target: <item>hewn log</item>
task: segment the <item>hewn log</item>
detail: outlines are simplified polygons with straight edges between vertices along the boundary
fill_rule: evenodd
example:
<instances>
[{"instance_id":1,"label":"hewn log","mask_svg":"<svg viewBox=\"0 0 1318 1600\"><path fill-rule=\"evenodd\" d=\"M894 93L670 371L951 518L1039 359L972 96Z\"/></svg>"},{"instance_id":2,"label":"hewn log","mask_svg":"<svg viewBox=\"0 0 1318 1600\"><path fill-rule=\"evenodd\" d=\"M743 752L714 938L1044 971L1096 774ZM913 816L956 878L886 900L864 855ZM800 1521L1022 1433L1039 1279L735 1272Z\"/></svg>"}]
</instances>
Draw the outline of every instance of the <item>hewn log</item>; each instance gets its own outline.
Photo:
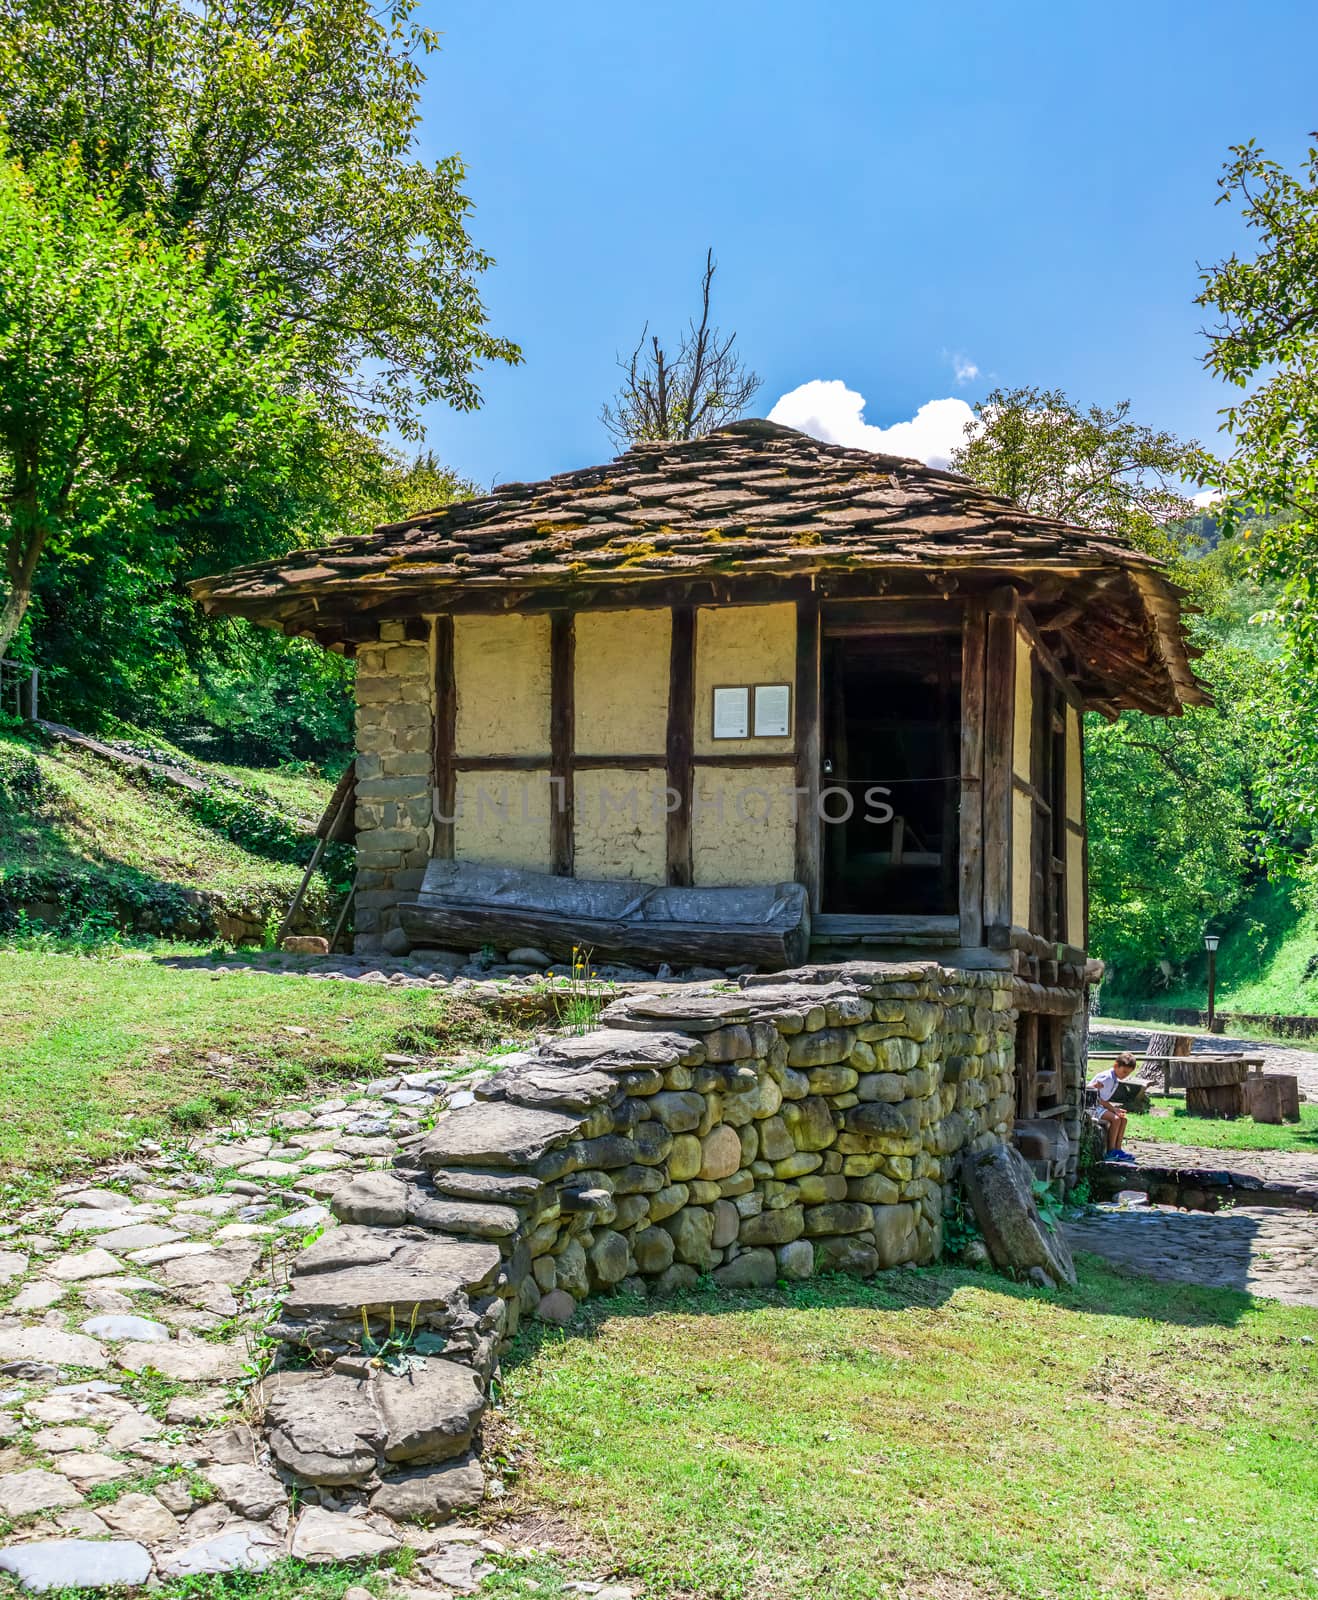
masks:
<instances>
[{"instance_id":1,"label":"hewn log","mask_svg":"<svg viewBox=\"0 0 1318 1600\"><path fill-rule=\"evenodd\" d=\"M962 639L962 707L960 741L959 880L958 894L960 942L968 947L980 944L983 939L984 854L983 815L983 764L984 742L986 615L982 604L972 603L966 607Z\"/></svg>"},{"instance_id":2,"label":"hewn log","mask_svg":"<svg viewBox=\"0 0 1318 1600\"><path fill-rule=\"evenodd\" d=\"M818 913L822 900L822 826L817 805L821 764L821 713L820 690L821 658L821 622L818 602L812 599L797 604L796 743L795 765L796 811L795 862L797 882L804 884L812 913Z\"/></svg>"},{"instance_id":3,"label":"hewn log","mask_svg":"<svg viewBox=\"0 0 1318 1600\"><path fill-rule=\"evenodd\" d=\"M693 800L693 767L695 668L696 633L694 608L679 606L672 611L666 757L667 785L679 798L668 814L666 840L667 882L673 886L689 885L692 880L691 812Z\"/></svg>"}]
</instances>

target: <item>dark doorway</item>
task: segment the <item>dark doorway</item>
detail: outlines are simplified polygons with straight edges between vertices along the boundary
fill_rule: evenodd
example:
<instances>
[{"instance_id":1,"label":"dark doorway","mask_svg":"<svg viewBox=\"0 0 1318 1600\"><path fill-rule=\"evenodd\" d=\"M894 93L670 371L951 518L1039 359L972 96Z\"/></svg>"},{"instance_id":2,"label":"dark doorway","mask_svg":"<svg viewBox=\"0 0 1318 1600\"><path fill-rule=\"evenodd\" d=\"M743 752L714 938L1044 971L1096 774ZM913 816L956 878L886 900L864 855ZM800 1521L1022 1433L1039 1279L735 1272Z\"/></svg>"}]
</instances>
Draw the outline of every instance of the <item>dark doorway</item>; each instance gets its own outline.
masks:
<instances>
[{"instance_id":1,"label":"dark doorway","mask_svg":"<svg viewBox=\"0 0 1318 1600\"><path fill-rule=\"evenodd\" d=\"M954 633L869 633L830 637L825 623L823 663L823 787L825 792L823 911L850 915L955 914L958 908L958 834L960 716L960 637Z\"/></svg>"}]
</instances>

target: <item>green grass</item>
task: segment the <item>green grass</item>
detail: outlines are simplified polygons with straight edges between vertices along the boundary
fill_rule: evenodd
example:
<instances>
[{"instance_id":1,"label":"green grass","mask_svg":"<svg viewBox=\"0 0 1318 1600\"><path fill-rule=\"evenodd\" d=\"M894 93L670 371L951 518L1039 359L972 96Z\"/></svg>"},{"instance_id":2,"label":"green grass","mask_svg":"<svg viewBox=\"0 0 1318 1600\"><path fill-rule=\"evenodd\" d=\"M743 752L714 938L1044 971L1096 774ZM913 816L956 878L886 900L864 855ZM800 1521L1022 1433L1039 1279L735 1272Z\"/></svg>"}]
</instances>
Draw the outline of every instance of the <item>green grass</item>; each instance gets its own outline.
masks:
<instances>
[{"instance_id":1,"label":"green grass","mask_svg":"<svg viewBox=\"0 0 1318 1600\"><path fill-rule=\"evenodd\" d=\"M381 1054L392 1050L486 1048L510 1030L467 1001L431 990L323 983L298 977L248 971L216 978L208 967L186 965L204 955L199 949L161 945L151 950L125 950L95 957L0 948L0 1080L4 1086L4 1117L0 1124L0 1172L53 1170L121 1153L143 1136L202 1124L344 1076L378 1076Z\"/></svg>"},{"instance_id":2,"label":"green grass","mask_svg":"<svg viewBox=\"0 0 1318 1600\"><path fill-rule=\"evenodd\" d=\"M315 1568L287 1559L261 1573L236 1573L164 1582L150 1591L155 1600L339 1600L354 1584L365 1588L374 1596L385 1596L389 1591L385 1571L365 1571L340 1564ZM63 1588L45 1591L50 1600L88 1600L92 1590ZM9 1579L0 1573L0 1600L16 1600L24 1593Z\"/></svg>"},{"instance_id":3,"label":"green grass","mask_svg":"<svg viewBox=\"0 0 1318 1600\"><path fill-rule=\"evenodd\" d=\"M134 777L91 754L66 745L31 751L40 773L40 799L3 823L1 878L21 873L95 874L169 882L231 894L265 888L290 897L301 875L297 865L260 859L192 815L186 793ZM0 736L0 752L28 752L28 747ZM275 800L270 774L249 774ZM327 799L330 786L320 785Z\"/></svg>"},{"instance_id":4,"label":"green grass","mask_svg":"<svg viewBox=\"0 0 1318 1600\"><path fill-rule=\"evenodd\" d=\"M1129 1115L1127 1135L1137 1139L1211 1149L1246 1151L1290 1151L1318 1155L1318 1105L1301 1104L1301 1122L1276 1125L1256 1123L1249 1117L1228 1120L1187 1115L1183 1097L1151 1096L1155 1111L1153 1115Z\"/></svg>"},{"instance_id":5,"label":"green grass","mask_svg":"<svg viewBox=\"0 0 1318 1600\"><path fill-rule=\"evenodd\" d=\"M528 1330L504 1372L504 1398L515 1428L511 1450L528 1461L508 1511L572 1524L649 1596L699 1596L701 1600L875 1600L1249 1600L1318 1596L1318 1347L1318 1314L1233 1294L1124 1278L1086 1260L1080 1289L1056 1296L950 1268L885 1274L869 1285L825 1281L753 1297L710 1291L654 1308L596 1301L578 1332Z\"/></svg>"}]
</instances>

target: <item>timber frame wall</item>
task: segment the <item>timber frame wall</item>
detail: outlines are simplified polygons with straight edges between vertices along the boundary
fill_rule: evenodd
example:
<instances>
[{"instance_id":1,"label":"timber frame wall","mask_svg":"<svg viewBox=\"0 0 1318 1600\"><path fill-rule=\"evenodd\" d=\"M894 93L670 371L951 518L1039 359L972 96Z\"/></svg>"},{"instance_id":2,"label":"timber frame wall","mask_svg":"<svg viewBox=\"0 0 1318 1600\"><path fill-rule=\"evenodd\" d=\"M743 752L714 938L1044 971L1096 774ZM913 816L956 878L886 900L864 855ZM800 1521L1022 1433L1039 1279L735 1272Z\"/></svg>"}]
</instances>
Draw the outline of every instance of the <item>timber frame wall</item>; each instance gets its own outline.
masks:
<instances>
[{"instance_id":1,"label":"timber frame wall","mask_svg":"<svg viewBox=\"0 0 1318 1600\"><path fill-rule=\"evenodd\" d=\"M936 950L948 964L1006 967L1048 988L1058 983L1061 968L1083 969L1086 920L1082 726L1080 698L1012 586L975 595L921 600L870 596L835 602L807 594L795 599L791 736L768 750L712 749L696 733L706 707L697 704L697 639L704 614L741 608L678 603L656 609L669 617L666 705L663 733L640 748L594 752L578 706L578 617L599 615L553 609L539 618L547 627L547 723L539 748L476 753L460 748L455 630L465 613L439 615L432 620L434 813L432 854L450 860L462 851L453 820L461 784L472 775L524 773L549 778L554 795L542 868L564 876L579 871L577 842L581 784L590 773L661 773L677 802L662 821L662 841L654 841L654 862L669 885L700 881L693 848L693 813L701 772L770 772L798 794L786 867L768 880L794 875L808 890L820 953ZM819 808L822 739L821 672L823 631L841 608L852 631L916 633L926 624L947 630L950 612L962 640L957 914L950 916L831 916L821 908L823 840ZM1049 840L1042 899L1035 870L1045 833ZM745 605L775 607L775 599L757 594Z\"/></svg>"}]
</instances>

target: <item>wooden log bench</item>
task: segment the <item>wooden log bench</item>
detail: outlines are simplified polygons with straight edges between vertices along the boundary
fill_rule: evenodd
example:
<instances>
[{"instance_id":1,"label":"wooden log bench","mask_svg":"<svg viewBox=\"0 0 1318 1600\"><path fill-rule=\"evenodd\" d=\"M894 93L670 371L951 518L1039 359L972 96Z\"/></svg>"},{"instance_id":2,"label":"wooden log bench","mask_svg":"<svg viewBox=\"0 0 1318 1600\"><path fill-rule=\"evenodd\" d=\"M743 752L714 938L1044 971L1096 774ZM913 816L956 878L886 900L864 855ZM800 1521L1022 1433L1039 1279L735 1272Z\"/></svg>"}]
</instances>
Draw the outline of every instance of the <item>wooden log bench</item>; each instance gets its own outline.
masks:
<instances>
[{"instance_id":1,"label":"wooden log bench","mask_svg":"<svg viewBox=\"0 0 1318 1600\"><path fill-rule=\"evenodd\" d=\"M530 944L557 958L569 958L576 948L590 951L595 958L682 965L747 966L777 971L803 964L808 954L810 931L808 899L803 885L793 883L740 887L671 887L584 879L437 859L430 863L416 900L399 906L400 923L414 947L473 949L487 944L499 950Z\"/></svg>"}]
</instances>

